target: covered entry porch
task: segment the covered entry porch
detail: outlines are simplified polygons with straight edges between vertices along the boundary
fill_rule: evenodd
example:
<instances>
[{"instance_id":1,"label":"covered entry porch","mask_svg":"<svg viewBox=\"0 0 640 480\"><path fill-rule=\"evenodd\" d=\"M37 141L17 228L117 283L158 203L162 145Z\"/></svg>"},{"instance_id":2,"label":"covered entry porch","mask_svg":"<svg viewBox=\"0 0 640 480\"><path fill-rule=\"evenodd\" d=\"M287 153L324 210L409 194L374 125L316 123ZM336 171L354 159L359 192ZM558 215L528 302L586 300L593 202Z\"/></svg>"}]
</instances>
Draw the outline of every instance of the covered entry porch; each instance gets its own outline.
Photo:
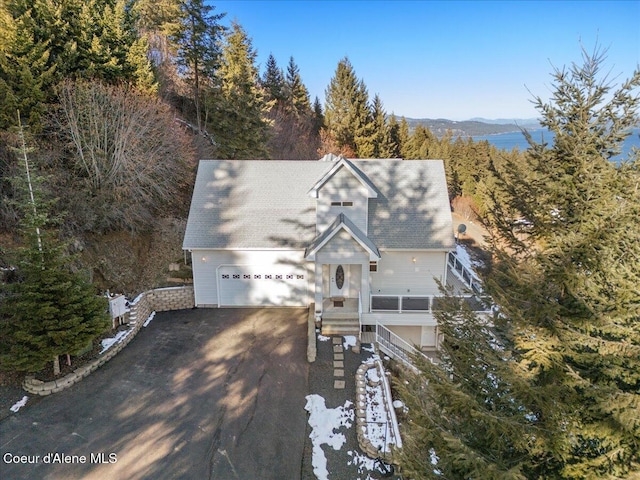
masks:
<instances>
[{"instance_id":1,"label":"covered entry porch","mask_svg":"<svg viewBox=\"0 0 640 480\"><path fill-rule=\"evenodd\" d=\"M316 321L323 321L323 334L325 330L325 321L349 321L348 330L355 329L355 333L359 332L360 313L369 309L369 286L370 282L369 269L370 263L380 260L380 254L377 248L365 234L341 213L332 224L310 244L305 253L305 259L314 262L315 277L314 296ZM346 329L336 329L333 334L343 334Z\"/></svg>"},{"instance_id":2,"label":"covered entry porch","mask_svg":"<svg viewBox=\"0 0 640 480\"><path fill-rule=\"evenodd\" d=\"M349 263L345 262L325 264L316 262L315 313L316 321L322 321L322 328L323 334L359 334L361 314L369 308L369 297L368 292L369 278L368 273L369 263L367 258L367 262L355 263Z\"/></svg>"}]
</instances>

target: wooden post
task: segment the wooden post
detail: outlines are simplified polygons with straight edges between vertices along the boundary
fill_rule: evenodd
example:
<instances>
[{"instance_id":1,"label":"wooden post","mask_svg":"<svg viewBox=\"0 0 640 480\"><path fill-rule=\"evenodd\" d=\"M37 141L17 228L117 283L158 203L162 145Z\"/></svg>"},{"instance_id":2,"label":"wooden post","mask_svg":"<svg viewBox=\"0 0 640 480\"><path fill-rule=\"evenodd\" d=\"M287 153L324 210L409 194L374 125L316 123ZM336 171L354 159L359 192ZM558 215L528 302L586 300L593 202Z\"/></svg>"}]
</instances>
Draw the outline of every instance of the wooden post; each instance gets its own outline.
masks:
<instances>
[{"instance_id":1,"label":"wooden post","mask_svg":"<svg viewBox=\"0 0 640 480\"><path fill-rule=\"evenodd\" d=\"M55 355L53 359L53 370L54 376L56 376L60 374L60 369L59 356L57 355Z\"/></svg>"}]
</instances>

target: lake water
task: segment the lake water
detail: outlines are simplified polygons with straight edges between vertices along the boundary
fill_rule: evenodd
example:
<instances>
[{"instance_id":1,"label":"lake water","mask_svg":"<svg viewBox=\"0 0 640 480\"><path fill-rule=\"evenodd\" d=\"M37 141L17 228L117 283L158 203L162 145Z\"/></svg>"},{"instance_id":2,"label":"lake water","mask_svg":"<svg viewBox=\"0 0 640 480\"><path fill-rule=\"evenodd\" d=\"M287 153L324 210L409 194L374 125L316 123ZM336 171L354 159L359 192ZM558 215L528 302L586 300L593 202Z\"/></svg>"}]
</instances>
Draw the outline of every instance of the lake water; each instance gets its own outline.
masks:
<instances>
[{"instance_id":1,"label":"lake water","mask_svg":"<svg viewBox=\"0 0 640 480\"><path fill-rule=\"evenodd\" d=\"M482 136L477 136L471 137L476 141L486 140L492 145L499 149L510 150L517 148L521 151L527 150L528 146L527 141L522 133L518 131L501 134ZM631 135L627 137L623 145L621 156L614 157L618 160L627 158L633 146L640 149L640 129L634 129ZM549 143L552 143L554 136L551 132L545 129L529 131L536 142L540 142L543 140Z\"/></svg>"}]
</instances>

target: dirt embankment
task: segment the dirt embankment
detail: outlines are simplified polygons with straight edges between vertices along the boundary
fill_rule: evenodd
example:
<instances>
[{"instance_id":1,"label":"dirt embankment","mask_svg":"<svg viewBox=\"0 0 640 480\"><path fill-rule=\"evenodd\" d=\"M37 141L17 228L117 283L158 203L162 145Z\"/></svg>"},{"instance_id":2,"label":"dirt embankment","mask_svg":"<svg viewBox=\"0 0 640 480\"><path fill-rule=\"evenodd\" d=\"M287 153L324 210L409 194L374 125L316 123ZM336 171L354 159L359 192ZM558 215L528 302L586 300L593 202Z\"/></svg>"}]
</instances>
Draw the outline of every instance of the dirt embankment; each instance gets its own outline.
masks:
<instances>
[{"instance_id":1,"label":"dirt embankment","mask_svg":"<svg viewBox=\"0 0 640 480\"><path fill-rule=\"evenodd\" d=\"M186 223L184 219L170 218L158 219L153 231L134 235L124 232L115 232L103 235L91 235L80 245L82 261L93 273L92 281L102 290L109 290L113 293L123 293L129 296L134 296L143 291L151 288L176 285L190 282L191 276L190 266L185 264L185 258L189 261L182 250L182 242Z\"/></svg>"}]
</instances>

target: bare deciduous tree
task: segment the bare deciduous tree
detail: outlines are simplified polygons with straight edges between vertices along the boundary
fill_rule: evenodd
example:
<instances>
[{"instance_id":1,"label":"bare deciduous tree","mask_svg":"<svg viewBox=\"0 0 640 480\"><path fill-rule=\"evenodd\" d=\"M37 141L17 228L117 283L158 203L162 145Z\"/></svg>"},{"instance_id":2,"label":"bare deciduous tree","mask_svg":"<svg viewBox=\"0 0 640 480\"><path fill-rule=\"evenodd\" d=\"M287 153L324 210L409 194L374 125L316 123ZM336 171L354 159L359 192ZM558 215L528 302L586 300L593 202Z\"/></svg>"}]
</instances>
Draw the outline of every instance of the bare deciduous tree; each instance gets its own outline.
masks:
<instances>
[{"instance_id":1,"label":"bare deciduous tree","mask_svg":"<svg viewBox=\"0 0 640 480\"><path fill-rule=\"evenodd\" d=\"M76 199L89 209L78 227L84 230L103 230L118 229L140 230L147 228L153 220L153 215L176 200L176 194L187 179L189 163L193 157L188 137L169 106L158 99L139 93L127 86L111 86L99 82L65 81L58 88L59 107L54 114L54 126L69 154L64 168L70 170L66 187L82 187L76 192Z\"/></svg>"}]
</instances>

